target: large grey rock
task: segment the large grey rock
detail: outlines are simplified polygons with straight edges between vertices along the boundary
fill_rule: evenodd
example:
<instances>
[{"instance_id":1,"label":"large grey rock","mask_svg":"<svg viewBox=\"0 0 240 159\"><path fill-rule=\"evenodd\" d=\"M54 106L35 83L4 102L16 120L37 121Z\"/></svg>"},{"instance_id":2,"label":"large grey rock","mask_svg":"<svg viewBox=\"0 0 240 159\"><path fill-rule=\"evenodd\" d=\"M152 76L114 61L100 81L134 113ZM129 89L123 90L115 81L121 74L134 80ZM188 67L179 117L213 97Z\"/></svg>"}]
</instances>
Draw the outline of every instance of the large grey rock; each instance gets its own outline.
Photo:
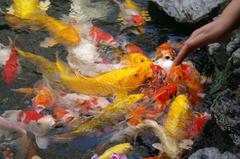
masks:
<instances>
[{"instance_id":1,"label":"large grey rock","mask_svg":"<svg viewBox=\"0 0 240 159\"><path fill-rule=\"evenodd\" d=\"M218 95L215 99L212 106L211 105L211 109L216 119L216 123L220 126L221 129L227 132L232 139L235 144L239 146L240 146L240 98L239 93L235 93L233 92L229 89L228 89L224 91L218 94Z\"/></svg>"},{"instance_id":2,"label":"large grey rock","mask_svg":"<svg viewBox=\"0 0 240 159\"><path fill-rule=\"evenodd\" d=\"M179 22L196 22L207 16L213 9L214 9L228 1L226 0L152 0L152 1L157 3L169 16L173 17Z\"/></svg>"},{"instance_id":3,"label":"large grey rock","mask_svg":"<svg viewBox=\"0 0 240 159\"><path fill-rule=\"evenodd\" d=\"M209 148L204 148L197 151L190 156L189 159L238 159L238 157L233 154L229 152L227 152L221 153L217 148L211 147Z\"/></svg>"}]
</instances>

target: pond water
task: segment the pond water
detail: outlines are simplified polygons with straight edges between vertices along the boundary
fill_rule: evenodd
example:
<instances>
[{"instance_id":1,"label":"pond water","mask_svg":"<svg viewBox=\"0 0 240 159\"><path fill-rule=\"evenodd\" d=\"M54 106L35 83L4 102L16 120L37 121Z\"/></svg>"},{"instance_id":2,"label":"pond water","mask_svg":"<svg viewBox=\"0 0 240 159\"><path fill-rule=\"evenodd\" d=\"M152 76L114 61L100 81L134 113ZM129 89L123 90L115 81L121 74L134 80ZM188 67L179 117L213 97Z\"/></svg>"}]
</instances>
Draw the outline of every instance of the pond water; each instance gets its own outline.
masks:
<instances>
[{"instance_id":1,"label":"pond water","mask_svg":"<svg viewBox=\"0 0 240 159\"><path fill-rule=\"evenodd\" d=\"M9 42L7 38L16 39L16 45L23 50L31 52L37 53L51 60L55 61L55 52L58 52L63 59L67 54L67 53L63 46L59 45L49 48L40 48L40 42L44 40L44 38L48 36L47 32L43 30L34 31L27 29L18 29L12 28L10 24L4 18L3 14L0 15L0 43L7 45ZM65 159L69 158L74 159L88 159L96 153L96 148L99 143L108 140L108 133L98 138L93 133L85 136L77 138L72 141L60 143L51 143L48 149L44 150L37 150L42 159ZM10 110L30 108L31 106L31 99L25 98L21 95L11 91L11 89L25 87L32 87L37 81L43 78L40 73L36 72L36 68L32 64L20 61L22 69L16 81L10 85L5 85L1 76L0 79L0 113L2 113L6 110ZM184 40L186 35L192 31L190 30L184 30L184 26L174 26L168 23L168 25L164 25L164 18L163 22L159 23L153 19L153 21L146 23L148 24L144 27L145 33L141 35L135 35L126 31L124 33L132 43L136 44L140 47L150 56L160 44L168 40ZM104 6L106 1L102 0L101 1L89 0L81 0L82 9L81 13L75 15L77 16L81 15L85 17L91 17L94 24L112 35L117 36L120 31L120 24L116 21L119 11L116 5L112 2L108 2L108 7ZM60 18L64 15L67 15L74 10L71 7L72 2L67 0L51 0L51 6L47 12L51 17ZM133 153L131 158L136 159L143 155L153 155L157 152L153 150L149 151L150 147L142 138L139 138L135 146L137 147L137 152ZM137 4L154 15L155 11L148 5L148 1L136 0ZM7 0L2 0L0 3L0 9L5 10L12 3ZM194 57L195 61L199 61L199 58L205 58L197 56ZM95 18L91 11L92 11L99 13ZM81 11L75 10L76 13Z\"/></svg>"}]
</instances>

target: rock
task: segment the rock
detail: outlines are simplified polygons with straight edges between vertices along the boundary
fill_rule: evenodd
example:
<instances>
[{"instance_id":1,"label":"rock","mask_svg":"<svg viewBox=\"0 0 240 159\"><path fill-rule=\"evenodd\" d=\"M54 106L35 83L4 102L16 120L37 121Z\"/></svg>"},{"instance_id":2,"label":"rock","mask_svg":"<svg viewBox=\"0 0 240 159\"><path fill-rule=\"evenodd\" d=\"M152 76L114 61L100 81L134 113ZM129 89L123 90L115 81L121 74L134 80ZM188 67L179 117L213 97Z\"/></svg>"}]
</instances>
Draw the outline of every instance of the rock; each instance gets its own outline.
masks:
<instances>
[{"instance_id":1,"label":"rock","mask_svg":"<svg viewBox=\"0 0 240 159\"><path fill-rule=\"evenodd\" d=\"M202 19L206 17L211 12L216 8L226 3L228 1L226 0L152 0L152 1L157 3L161 9L163 9L169 16L174 17L176 21L181 22L191 22L189 23L197 22Z\"/></svg>"},{"instance_id":2,"label":"rock","mask_svg":"<svg viewBox=\"0 0 240 159\"><path fill-rule=\"evenodd\" d=\"M212 106L211 107L211 111L213 112L215 119L216 117L216 122L220 127L223 131L227 132L232 139L233 142L238 146L240 146L240 98L239 93L236 94L229 89L228 89L224 91L218 94L218 95L215 99Z\"/></svg>"},{"instance_id":3,"label":"rock","mask_svg":"<svg viewBox=\"0 0 240 159\"><path fill-rule=\"evenodd\" d=\"M221 154L219 150L218 149L213 147L208 147L210 148L204 148L197 151L190 156L189 159L238 159L238 157L233 154L229 152L225 152Z\"/></svg>"}]
</instances>

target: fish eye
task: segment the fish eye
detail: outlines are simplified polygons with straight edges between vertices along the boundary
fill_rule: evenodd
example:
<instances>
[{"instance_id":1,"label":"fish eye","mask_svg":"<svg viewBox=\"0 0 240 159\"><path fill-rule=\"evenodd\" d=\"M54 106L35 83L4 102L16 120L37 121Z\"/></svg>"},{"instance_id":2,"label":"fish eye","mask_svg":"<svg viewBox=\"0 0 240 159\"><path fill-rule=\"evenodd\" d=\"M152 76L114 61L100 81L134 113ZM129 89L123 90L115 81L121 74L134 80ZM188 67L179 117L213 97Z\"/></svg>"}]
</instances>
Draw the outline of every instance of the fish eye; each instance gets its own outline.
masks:
<instances>
[{"instance_id":1,"label":"fish eye","mask_svg":"<svg viewBox=\"0 0 240 159\"><path fill-rule=\"evenodd\" d=\"M141 62L144 62L146 60L142 59L141 58Z\"/></svg>"},{"instance_id":2,"label":"fish eye","mask_svg":"<svg viewBox=\"0 0 240 159\"><path fill-rule=\"evenodd\" d=\"M170 56L166 56L165 59L169 60L170 58Z\"/></svg>"},{"instance_id":3,"label":"fish eye","mask_svg":"<svg viewBox=\"0 0 240 159\"><path fill-rule=\"evenodd\" d=\"M138 76L137 72L134 76L137 77L138 77Z\"/></svg>"}]
</instances>

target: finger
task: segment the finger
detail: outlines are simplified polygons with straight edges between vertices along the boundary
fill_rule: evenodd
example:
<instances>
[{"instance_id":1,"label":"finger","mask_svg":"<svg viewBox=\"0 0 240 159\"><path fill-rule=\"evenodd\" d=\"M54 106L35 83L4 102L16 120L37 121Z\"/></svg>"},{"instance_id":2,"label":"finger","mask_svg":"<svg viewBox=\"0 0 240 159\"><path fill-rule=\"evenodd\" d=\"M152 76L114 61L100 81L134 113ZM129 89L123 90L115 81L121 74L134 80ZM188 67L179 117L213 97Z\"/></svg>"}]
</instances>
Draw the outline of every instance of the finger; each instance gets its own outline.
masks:
<instances>
[{"instance_id":1,"label":"finger","mask_svg":"<svg viewBox=\"0 0 240 159\"><path fill-rule=\"evenodd\" d=\"M179 65L183 60L188 52L189 52L190 48L189 45L187 45L185 44L180 51L177 56L175 60L174 59L174 64L172 65L176 66L174 65Z\"/></svg>"}]
</instances>

